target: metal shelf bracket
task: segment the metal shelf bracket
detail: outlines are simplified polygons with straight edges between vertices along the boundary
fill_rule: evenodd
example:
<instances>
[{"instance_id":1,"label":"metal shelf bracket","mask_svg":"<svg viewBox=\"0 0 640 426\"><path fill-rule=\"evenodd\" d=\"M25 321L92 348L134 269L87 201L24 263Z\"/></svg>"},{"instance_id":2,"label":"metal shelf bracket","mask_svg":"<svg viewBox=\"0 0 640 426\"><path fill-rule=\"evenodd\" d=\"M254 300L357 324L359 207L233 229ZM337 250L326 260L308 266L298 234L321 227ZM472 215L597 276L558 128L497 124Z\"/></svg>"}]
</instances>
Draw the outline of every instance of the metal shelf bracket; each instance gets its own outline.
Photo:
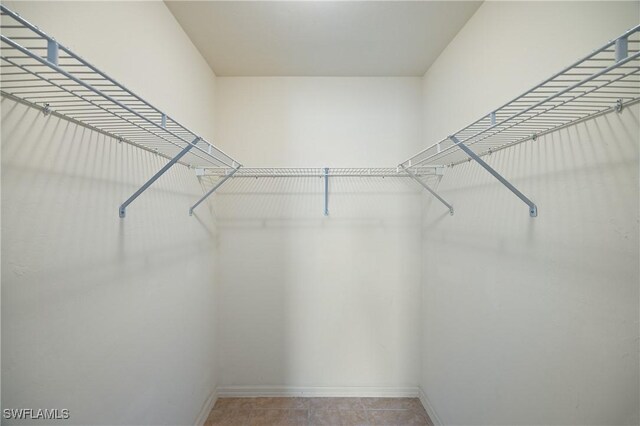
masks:
<instances>
[{"instance_id":1,"label":"metal shelf bracket","mask_svg":"<svg viewBox=\"0 0 640 426\"><path fill-rule=\"evenodd\" d=\"M329 168L324 168L324 216L329 216L328 204L329 176Z\"/></svg>"},{"instance_id":2,"label":"metal shelf bracket","mask_svg":"<svg viewBox=\"0 0 640 426\"><path fill-rule=\"evenodd\" d=\"M401 164L399 167L403 169L409 176L423 187L435 197L443 204L449 209L450 215L454 215L454 210L453 206L446 201L438 194L424 182L415 174L410 170Z\"/></svg>"},{"instance_id":3,"label":"metal shelf bracket","mask_svg":"<svg viewBox=\"0 0 640 426\"><path fill-rule=\"evenodd\" d=\"M48 40L47 41L47 61L54 65L58 66L59 56L59 47L58 43L51 39L50 39Z\"/></svg>"},{"instance_id":4,"label":"metal shelf bracket","mask_svg":"<svg viewBox=\"0 0 640 426\"><path fill-rule=\"evenodd\" d=\"M119 209L119 217L124 218L126 214L126 207L130 204L161 176L170 168L176 163L200 141L201 137L196 137L193 141L186 146L173 158L164 166L153 176L140 188L121 205Z\"/></svg>"},{"instance_id":5,"label":"metal shelf bracket","mask_svg":"<svg viewBox=\"0 0 640 426\"><path fill-rule=\"evenodd\" d=\"M219 188L230 178L243 166L237 165L230 173L225 176L218 182L189 209L189 215L192 216L193 214L193 210L197 207L206 199L211 195ZM196 174L199 175L203 172L196 170Z\"/></svg>"},{"instance_id":6,"label":"metal shelf bracket","mask_svg":"<svg viewBox=\"0 0 640 426\"><path fill-rule=\"evenodd\" d=\"M467 146L458 140L454 135L449 136L449 137L455 145L456 145L466 153L469 157L475 161L497 179L519 198L529 206L529 212L531 217L537 217L537 207L535 204L495 170L492 168Z\"/></svg>"},{"instance_id":7,"label":"metal shelf bracket","mask_svg":"<svg viewBox=\"0 0 640 426\"><path fill-rule=\"evenodd\" d=\"M620 62L628 57L628 38L625 36L623 36L617 39L616 39L614 48L615 56L615 63Z\"/></svg>"}]
</instances>

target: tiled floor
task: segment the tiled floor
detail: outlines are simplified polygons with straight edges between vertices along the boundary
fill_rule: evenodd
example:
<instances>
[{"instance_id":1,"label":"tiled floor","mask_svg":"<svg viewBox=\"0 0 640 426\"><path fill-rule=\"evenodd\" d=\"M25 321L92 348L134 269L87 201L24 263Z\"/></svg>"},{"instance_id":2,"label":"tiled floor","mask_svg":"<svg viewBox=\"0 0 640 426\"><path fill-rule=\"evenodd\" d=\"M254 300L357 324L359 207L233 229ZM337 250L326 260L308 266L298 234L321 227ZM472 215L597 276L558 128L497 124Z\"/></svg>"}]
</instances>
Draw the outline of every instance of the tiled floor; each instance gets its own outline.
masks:
<instances>
[{"instance_id":1,"label":"tiled floor","mask_svg":"<svg viewBox=\"0 0 640 426\"><path fill-rule=\"evenodd\" d=\"M304 425L312 426L316 425L347 426L392 425L398 426L413 425L433 425L418 398L219 398L206 421L205 426L262 426L289 425L293 426Z\"/></svg>"}]
</instances>

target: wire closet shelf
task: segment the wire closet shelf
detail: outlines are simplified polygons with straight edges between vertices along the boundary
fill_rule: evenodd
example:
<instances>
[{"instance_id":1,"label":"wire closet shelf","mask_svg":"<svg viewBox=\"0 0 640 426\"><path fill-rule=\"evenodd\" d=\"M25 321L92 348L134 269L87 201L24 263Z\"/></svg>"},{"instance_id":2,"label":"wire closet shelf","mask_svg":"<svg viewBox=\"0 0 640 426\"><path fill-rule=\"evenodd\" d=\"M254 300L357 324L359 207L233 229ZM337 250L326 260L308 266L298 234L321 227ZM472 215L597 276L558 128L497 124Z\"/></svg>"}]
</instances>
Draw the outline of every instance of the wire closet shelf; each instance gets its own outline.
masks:
<instances>
[{"instance_id":1,"label":"wire closet shelf","mask_svg":"<svg viewBox=\"0 0 640 426\"><path fill-rule=\"evenodd\" d=\"M483 156L528 140L535 140L540 136L615 110L619 111L626 106L637 102L640 98L640 25L633 28L514 99L460 130L421 151L400 164L409 169L414 169L424 164L437 164L451 166L474 159L467 149L473 146L476 156Z\"/></svg>"},{"instance_id":2,"label":"wire closet shelf","mask_svg":"<svg viewBox=\"0 0 640 426\"><path fill-rule=\"evenodd\" d=\"M466 127L419 152L394 168L241 168L241 164L225 153L164 113L12 11L0 4L1 50L0 89L1 95L42 110L45 115L56 115L169 159L168 163L120 206L118 215L125 218L125 209L169 168L178 163L194 168L199 177L212 183L212 187L189 209L189 214L230 178L294 178L315 177L324 179L325 215L327 211L330 178L362 177L393 178L412 178L453 213L453 206L441 197L424 179L430 176L442 176L445 167L472 160L478 163L529 206L530 216L537 216L536 205L479 157L598 116L621 109L640 100L640 24L516 98Z\"/></svg>"},{"instance_id":3,"label":"wire closet shelf","mask_svg":"<svg viewBox=\"0 0 640 426\"><path fill-rule=\"evenodd\" d=\"M173 159L182 153L177 162L190 167L227 167L234 168L240 165L234 159L167 115L32 24L1 4L1 77L0 82L2 95L41 109L45 115L52 114L80 123L95 130L169 159Z\"/></svg>"},{"instance_id":4,"label":"wire closet shelf","mask_svg":"<svg viewBox=\"0 0 640 426\"><path fill-rule=\"evenodd\" d=\"M336 168L318 167L314 168L304 167L295 168L290 167L286 168L243 168L234 173L234 169L226 168L216 168L196 169L197 175L214 178L223 178L233 173L233 179L242 178L321 178L327 177L336 178L406 178L410 177L407 173L400 168ZM439 166L421 166L416 169L415 175L420 177L427 176L436 176L441 174L443 167Z\"/></svg>"}]
</instances>

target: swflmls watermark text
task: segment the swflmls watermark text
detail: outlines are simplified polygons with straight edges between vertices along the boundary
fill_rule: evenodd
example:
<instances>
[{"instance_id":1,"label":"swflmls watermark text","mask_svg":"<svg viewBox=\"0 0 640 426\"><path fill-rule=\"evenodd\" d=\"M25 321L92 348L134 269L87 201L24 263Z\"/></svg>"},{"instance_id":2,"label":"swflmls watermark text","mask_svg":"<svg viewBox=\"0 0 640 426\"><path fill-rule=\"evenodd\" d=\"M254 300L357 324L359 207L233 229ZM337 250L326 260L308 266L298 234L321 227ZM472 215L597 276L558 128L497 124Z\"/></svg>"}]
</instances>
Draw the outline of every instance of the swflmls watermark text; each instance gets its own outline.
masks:
<instances>
[{"instance_id":1,"label":"swflmls watermark text","mask_svg":"<svg viewBox=\"0 0 640 426\"><path fill-rule=\"evenodd\" d=\"M65 420L70 418L70 413L68 409L42 409L22 408L17 409L3 409L3 419L27 420L25 419L34 420Z\"/></svg>"}]
</instances>

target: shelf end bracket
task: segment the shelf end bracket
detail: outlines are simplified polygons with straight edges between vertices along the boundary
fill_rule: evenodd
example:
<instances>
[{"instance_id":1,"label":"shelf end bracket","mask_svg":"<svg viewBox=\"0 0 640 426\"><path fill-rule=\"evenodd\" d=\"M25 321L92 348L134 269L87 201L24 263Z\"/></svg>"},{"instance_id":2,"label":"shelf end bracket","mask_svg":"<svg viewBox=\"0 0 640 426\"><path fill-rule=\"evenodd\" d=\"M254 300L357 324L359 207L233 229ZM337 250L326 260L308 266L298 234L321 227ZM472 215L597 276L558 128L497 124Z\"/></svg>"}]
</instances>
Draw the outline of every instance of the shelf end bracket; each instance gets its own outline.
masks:
<instances>
[{"instance_id":1,"label":"shelf end bracket","mask_svg":"<svg viewBox=\"0 0 640 426\"><path fill-rule=\"evenodd\" d=\"M627 37L623 37L618 38L615 42L614 48L615 62L617 63L623 60L628 57L628 41Z\"/></svg>"},{"instance_id":2,"label":"shelf end bracket","mask_svg":"<svg viewBox=\"0 0 640 426\"><path fill-rule=\"evenodd\" d=\"M58 43L54 40L50 38L47 42L47 61L52 64L57 66L59 61L59 47Z\"/></svg>"},{"instance_id":3,"label":"shelf end bracket","mask_svg":"<svg viewBox=\"0 0 640 426\"><path fill-rule=\"evenodd\" d=\"M402 164L400 164L400 168L404 171L414 180L418 183L429 192L443 204L449 209L450 216L454 214L454 210L453 206L446 201L414 173Z\"/></svg>"},{"instance_id":4,"label":"shelf end bracket","mask_svg":"<svg viewBox=\"0 0 640 426\"><path fill-rule=\"evenodd\" d=\"M196 137L192 142L188 144L172 159L164 166L141 187L122 204L119 208L119 217L124 218L126 214L126 207L130 204L147 189L161 176L170 168L176 163L196 145L200 141L201 137Z\"/></svg>"},{"instance_id":5,"label":"shelf end bracket","mask_svg":"<svg viewBox=\"0 0 640 426\"><path fill-rule=\"evenodd\" d=\"M197 207L206 199L211 195L219 188L238 171L241 167L241 165L237 165L234 169L226 175L219 181L205 194L192 206L190 207L189 211L189 215L192 216L195 208Z\"/></svg>"},{"instance_id":6,"label":"shelf end bracket","mask_svg":"<svg viewBox=\"0 0 640 426\"><path fill-rule=\"evenodd\" d=\"M473 151L463 143L458 140L455 136L451 135L449 139L467 154L472 159L485 169L519 198L529 207L529 213L531 217L537 217L537 207L533 201L532 201L516 188L495 170L484 161Z\"/></svg>"}]
</instances>

